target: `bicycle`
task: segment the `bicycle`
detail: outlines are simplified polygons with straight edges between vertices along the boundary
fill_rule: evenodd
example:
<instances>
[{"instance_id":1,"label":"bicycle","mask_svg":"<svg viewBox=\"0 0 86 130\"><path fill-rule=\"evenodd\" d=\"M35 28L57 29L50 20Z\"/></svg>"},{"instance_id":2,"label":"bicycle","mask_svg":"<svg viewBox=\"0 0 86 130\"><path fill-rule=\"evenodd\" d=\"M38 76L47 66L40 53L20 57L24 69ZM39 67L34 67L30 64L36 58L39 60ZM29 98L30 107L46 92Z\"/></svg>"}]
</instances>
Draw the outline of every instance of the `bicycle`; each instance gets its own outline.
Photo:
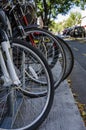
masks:
<instances>
[{"instance_id":1,"label":"bicycle","mask_svg":"<svg viewBox=\"0 0 86 130\"><path fill-rule=\"evenodd\" d=\"M17 39L14 40L12 39L9 40L8 32L10 34L8 29L7 26L7 18L3 10L1 9L0 9L3 13L3 19L0 19L0 22L3 26L0 27L0 68L0 118L0 129L7 130L33 130L35 129L44 121L48 114L51 108L53 101L54 94L53 81L52 73L51 72L46 61L40 52L35 48L28 44L24 41Z\"/></svg>"},{"instance_id":2,"label":"bicycle","mask_svg":"<svg viewBox=\"0 0 86 130\"><path fill-rule=\"evenodd\" d=\"M9 19L11 19L11 23L12 23L14 22L15 24L13 27L13 36L19 38L19 39L23 39L27 41L28 41L29 44L31 44L39 49L43 54L46 58L51 69L54 79L54 84L55 88L57 88L61 82L64 74L65 72L66 65L65 60L65 53L63 49L62 45L60 45L55 36L50 33L50 32L43 29L41 29L37 27L35 26L37 25L30 26L28 22L27 20L27 16L24 13L24 7L22 10L22 5L20 1L18 0L15 3L12 1L11 0L12 4L10 4L10 8L12 9L9 9L8 14L9 12L11 13L7 15L9 16ZM22 26L21 19L22 21L22 19L26 26ZM12 17L13 18L13 22L12 21ZM59 66L60 66L62 67L59 68ZM17 26L17 31L16 29ZM57 65L57 70L56 68ZM29 26L27 26L28 24ZM60 72L59 70L60 69Z\"/></svg>"},{"instance_id":3,"label":"bicycle","mask_svg":"<svg viewBox=\"0 0 86 130\"><path fill-rule=\"evenodd\" d=\"M50 32L43 29L38 28L36 25L32 25L30 26L28 13L29 8L26 7L29 5L27 1L26 0L24 4L18 0L14 3L12 1L10 2L14 4L10 7L11 8L10 15L8 10L9 17L10 19L10 16L12 21L12 17L14 22L11 21L11 23L14 23L13 29L13 33L14 37L17 37L21 39L24 39L37 48L41 51L46 58L51 69L53 74L54 80L54 84L55 88L57 88L61 82L67 78L71 72L74 64L74 60L72 52L70 48L65 41L58 37L56 37L50 33ZM61 67L59 68L60 67L55 68L57 67L55 66L59 66L59 62ZM15 6L15 8L13 8L13 5L16 5ZM33 7L32 10L34 10ZM59 70L61 71L58 71Z\"/></svg>"}]
</instances>

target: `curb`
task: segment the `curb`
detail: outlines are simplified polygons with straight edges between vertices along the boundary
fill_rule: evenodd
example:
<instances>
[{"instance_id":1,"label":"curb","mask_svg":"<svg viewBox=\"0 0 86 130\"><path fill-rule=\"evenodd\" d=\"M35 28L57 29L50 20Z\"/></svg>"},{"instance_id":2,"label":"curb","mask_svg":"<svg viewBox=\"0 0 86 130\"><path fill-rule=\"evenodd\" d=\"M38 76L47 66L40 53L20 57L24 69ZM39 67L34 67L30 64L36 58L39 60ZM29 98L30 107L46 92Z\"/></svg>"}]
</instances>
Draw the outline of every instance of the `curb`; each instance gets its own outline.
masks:
<instances>
[{"instance_id":1,"label":"curb","mask_svg":"<svg viewBox=\"0 0 86 130\"><path fill-rule=\"evenodd\" d=\"M68 36L70 37L67 36L67 37L62 38L65 40L75 40L82 41L80 40L85 41L86 41L86 37L84 38L79 38L81 37L76 38L72 37Z\"/></svg>"}]
</instances>

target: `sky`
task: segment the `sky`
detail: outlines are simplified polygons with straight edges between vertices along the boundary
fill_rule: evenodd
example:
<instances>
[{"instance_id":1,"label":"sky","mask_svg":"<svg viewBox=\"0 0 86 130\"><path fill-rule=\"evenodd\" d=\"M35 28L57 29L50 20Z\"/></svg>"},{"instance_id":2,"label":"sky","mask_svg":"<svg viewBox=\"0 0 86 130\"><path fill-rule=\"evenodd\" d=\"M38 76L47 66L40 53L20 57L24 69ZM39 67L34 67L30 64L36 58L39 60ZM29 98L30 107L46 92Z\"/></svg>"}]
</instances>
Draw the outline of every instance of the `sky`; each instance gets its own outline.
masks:
<instances>
[{"instance_id":1,"label":"sky","mask_svg":"<svg viewBox=\"0 0 86 130\"><path fill-rule=\"evenodd\" d=\"M76 12L76 11L81 13L82 17L86 16L86 8L85 10L81 10L80 7L75 7L71 9L67 15L64 15L58 14L57 20L56 18L55 22L60 22L67 19L69 16L71 11L72 12Z\"/></svg>"}]
</instances>

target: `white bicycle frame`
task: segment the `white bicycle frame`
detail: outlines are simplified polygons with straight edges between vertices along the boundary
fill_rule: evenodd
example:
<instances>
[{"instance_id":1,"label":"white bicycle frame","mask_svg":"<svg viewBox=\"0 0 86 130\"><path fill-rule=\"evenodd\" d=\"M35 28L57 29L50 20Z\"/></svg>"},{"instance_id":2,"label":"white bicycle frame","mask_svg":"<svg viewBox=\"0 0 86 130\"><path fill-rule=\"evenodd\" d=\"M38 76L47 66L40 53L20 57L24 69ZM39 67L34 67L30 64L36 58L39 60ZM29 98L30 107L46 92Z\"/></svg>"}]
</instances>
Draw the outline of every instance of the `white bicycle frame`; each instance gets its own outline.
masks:
<instances>
[{"instance_id":1,"label":"white bicycle frame","mask_svg":"<svg viewBox=\"0 0 86 130\"><path fill-rule=\"evenodd\" d=\"M6 33L4 31L4 36L5 36L7 40L1 42L0 55L0 64L3 75L2 77L4 81L4 86L13 85L19 85L20 83L20 81L16 73L14 65L12 60L11 49L10 42L7 37Z\"/></svg>"}]
</instances>

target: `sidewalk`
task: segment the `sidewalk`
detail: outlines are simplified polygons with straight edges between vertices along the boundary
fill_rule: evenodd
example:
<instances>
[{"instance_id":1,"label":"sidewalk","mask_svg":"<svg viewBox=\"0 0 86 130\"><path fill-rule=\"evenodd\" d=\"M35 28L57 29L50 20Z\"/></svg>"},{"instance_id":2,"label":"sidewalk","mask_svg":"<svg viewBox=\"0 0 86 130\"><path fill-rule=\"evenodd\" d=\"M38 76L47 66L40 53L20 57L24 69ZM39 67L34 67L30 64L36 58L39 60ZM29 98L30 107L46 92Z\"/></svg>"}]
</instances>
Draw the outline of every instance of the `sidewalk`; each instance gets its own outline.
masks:
<instances>
[{"instance_id":1,"label":"sidewalk","mask_svg":"<svg viewBox=\"0 0 86 130\"><path fill-rule=\"evenodd\" d=\"M66 80L64 81L63 81L59 87L55 92L55 97L53 105L51 110L48 116L44 122L40 127L40 128L36 130L86 130L86 126L85 128L84 123L81 117L78 109L76 103L75 105L75 101L72 95L72 93L70 89Z\"/></svg>"},{"instance_id":2,"label":"sidewalk","mask_svg":"<svg viewBox=\"0 0 86 130\"><path fill-rule=\"evenodd\" d=\"M67 36L63 37L64 40L71 40L75 41L75 40L79 41L83 41L83 43L86 43L86 37L82 38L83 37L76 37L78 38Z\"/></svg>"},{"instance_id":3,"label":"sidewalk","mask_svg":"<svg viewBox=\"0 0 86 130\"><path fill-rule=\"evenodd\" d=\"M67 81L65 81L67 80L63 81L57 89L55 93L55 97L53 105L48 117L45 122L41 125L39 129L36 130L86 130L86 128L84 124L84 122L81 116L77 106L76 104L70 88L69 87ZM81 71L79 70L80 68L81 67L77 68L79 71L79 75L82 71L83 74L82 69ZM77 74L76 77L77 78L79 79Z\"/></svg>"}]
</instances>

